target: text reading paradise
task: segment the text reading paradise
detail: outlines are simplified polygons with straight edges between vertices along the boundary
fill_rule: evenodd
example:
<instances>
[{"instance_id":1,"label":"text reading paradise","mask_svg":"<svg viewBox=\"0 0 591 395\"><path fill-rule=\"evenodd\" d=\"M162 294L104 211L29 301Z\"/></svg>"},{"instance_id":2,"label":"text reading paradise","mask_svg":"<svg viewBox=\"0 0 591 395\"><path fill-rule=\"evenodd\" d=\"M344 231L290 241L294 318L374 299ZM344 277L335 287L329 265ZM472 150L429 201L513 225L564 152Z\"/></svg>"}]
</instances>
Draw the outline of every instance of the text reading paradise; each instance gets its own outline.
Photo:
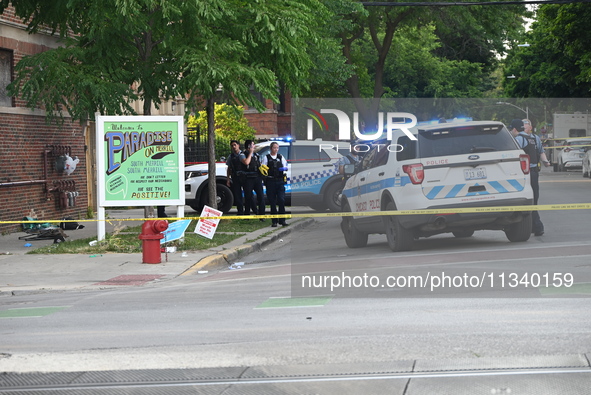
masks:
<instances>
[{"instance_id":1,"label":"text reading paradise","mask_svg":"<svg viewBox=\"0 0 591 395\"><path fill-rule=\"evenodd\" d=\"M172 142L172 131L150 132L109 132L105 134L105 140L108 144L108 161L107 174L111 174L120 168L121 164L138 151L145 148L153 146L159 151L169 149L168 145ZM121 153L120 161L116 161L115 155Z\"/></svg>"}]
</instances>

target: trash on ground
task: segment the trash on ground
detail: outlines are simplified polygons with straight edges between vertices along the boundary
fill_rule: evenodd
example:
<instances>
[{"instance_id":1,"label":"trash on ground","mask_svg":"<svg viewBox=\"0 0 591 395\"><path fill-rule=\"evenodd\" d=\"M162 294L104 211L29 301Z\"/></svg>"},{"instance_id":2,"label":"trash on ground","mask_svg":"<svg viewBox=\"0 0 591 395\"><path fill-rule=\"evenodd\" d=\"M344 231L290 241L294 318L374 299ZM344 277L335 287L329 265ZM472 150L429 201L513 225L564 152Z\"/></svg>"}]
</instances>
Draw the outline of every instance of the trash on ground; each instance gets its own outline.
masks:
<instances>
[{"instance_id":1,"label":"trash on ground","mask_svg":"<svg viewBox=\"0 0 591 395\"><path fill-rule=\"evenodd\" d=\"M188 253L187 252L183 252L181 255L181 257L188 257Z\"/></svg>"},{"instance_id":2,"label":"trash on ground","mask_svg":"<svg viewBox=\"0 0 591 395\"><path fill-rule=\"evenodd\" d=\"M30 243L26 243L25 245L24 243L24 247L32 247L32 244Z\"/></svg>"},{"instance_id":3,"label":"trash on ground","mask_svg":"<svg viewBox=\"0 0 591 395\"><path fill-rule=\"evenodd\" d=\"M228 267L230 268L228 269L232 270L237 269L241 269L245 262L236 262Z\"/></svg>"},{"instance_id":4,"label":"trash on ground","mask_svg":"<svg viewBox=\"0 0 591 395\"><path fill-rule=\"evenodd\" d=\"M198 271L198 274L206 274L209 272L206 270L201 270L203 271Z\"/></svg>"},{"instance_id":5,"label":"trash on ground","mask_svg":"<svg viewBox=\"0 0 591 395\"><path fill-rule=\"evenodd\" d=\"M166 252L169 253L175 253L177 249L177 247L175 246L169 246L171 247L166 247Z\"/></svg>"},{"instance_id":6,"label":"trash on ground","mask_svg":"<svg viewBox=\"0 0 591 395\"><path fill-rule=\"evenodd\" d=\"M91 246L95 246L99 243L98 242L97 240L92 240L94 241L90 241L89 244Z\"/></svg>"},{"instance_id":7,"label":"trash on ground","mask_svg":"<svg viewBox=\"0 0 591 395\"><path fill-rule=\"evenodd\" d=\"M93 254L95 255L90 255L89 258L102 257L102 254Z\"/></svg>"}]
</instances>

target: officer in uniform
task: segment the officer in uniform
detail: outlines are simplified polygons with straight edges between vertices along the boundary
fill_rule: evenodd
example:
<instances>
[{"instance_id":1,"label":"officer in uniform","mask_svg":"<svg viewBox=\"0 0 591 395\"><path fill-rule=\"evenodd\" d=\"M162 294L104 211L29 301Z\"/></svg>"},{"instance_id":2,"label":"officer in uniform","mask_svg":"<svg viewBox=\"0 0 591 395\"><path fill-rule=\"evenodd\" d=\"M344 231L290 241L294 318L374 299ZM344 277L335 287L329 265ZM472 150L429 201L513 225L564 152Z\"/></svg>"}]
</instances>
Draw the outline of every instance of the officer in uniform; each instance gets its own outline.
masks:
<instances>
[{"instance_id":1,"label":"officer in uniform","mask_svg":"<svg viewBox=\"0 0 591 395\"><path fill-rule=\"evenodd\" d=\"M351 140L350 147L350 153L349 153L338 160L335 165L337 167L337 171L342 175L342 186L344 187L347 180L351 175L345 175L344 166L349 164L353 164L356 166L360 163L361 157L358 152L356 148L357 142Z\"/></svg>"},{"instance_id":2,"label":"officer in uniform","mask_svg":"<svg viewBox=\"0 0 591 395\"><path fill-rule=\"evenodd\" d=\"M251 140L245 140L244 150L240 155L240 160L242 164L242 170L244 174L242 178L242 182L244 190L245 200L245 215L248 215L251 208L253 209L255 215L264 215L265 209L262 180L262 176L259 170L261 164L258 156L254 151L254 142ZM252 195L253 191L256 193L257 204L255 207L252 201L253 197ZM260 221L265 221L261 217Z\"/></svg>"},{"instance_id":3,"label":"officer in uniform","mask_svg":"<svg viewBox=\"0 0 591 395\"><path fill-rule=\"evenodd\" d=\"M264 179L266 189L266 193L270 204L271 214L285 214L285 190L287 165L287 161L282 155L278 153L279 147L278 142L272 142L270 145L270 153L263 157L261 161L262 167L267 171L267 175ZM272 218L272 227L277 227L279 222L283 227L289 225L285 222L285 218ZM279 210L277 210L277 205L279 206Z\"/></svg>"},{"instance_id":4,"label":"officer in uniform","mask_svg":"<svg viewBox=\"0 0 591 395\"><path fill-rule=\"evenodd\" d=\"M547 158L541 140L538 136L532 133L533 129L530 120L525 119L523 120L514 120L511 125L511 129L520 130L515 139L518 144L530 158L530 181L534 196L534 205L538 205L539 193L539 163L542 162L546 167L551 165ZM532 211L533 226L532 231L536 237L544 235L544 226L540 218L538 211Z\"/></svg>"},{"instance_id":5,"label":"officer in uniform","mask_svg":"<svg viewBox=\"0 0 591 395\"><path fill-rule=\"evenodd\" d=\"M232 152L229 156L226 162L227 168L227 185L232 191L237 210L239 216L244 215L243 196L243 187L241 179L242 165L240 158L241 151L239 142L235 140L231 140L230 144L231 146Z\"/></svg>"}]
</instances>

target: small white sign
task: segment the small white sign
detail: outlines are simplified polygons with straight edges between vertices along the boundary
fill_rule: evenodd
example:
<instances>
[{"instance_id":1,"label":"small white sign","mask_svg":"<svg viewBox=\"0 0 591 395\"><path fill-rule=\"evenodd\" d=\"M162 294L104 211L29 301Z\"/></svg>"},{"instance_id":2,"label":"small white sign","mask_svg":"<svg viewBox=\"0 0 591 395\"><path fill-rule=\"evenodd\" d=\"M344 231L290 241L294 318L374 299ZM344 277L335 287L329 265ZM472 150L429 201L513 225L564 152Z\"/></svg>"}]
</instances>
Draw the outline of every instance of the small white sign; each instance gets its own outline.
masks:
<instances>
[{"instance_id":1,"label":"small white sign","mask_svg":"<svg viewBox=\"0 0 591 395\"><path fill-rule=\"evenodd\" d=\"M209 239L212 239L218 226L220 219L200 219L197 224L194 233L205 237ZM202 211L200 217L221 217L224 213L220 211L208 206L204 206Z\"/></svg>"}]
</instances>

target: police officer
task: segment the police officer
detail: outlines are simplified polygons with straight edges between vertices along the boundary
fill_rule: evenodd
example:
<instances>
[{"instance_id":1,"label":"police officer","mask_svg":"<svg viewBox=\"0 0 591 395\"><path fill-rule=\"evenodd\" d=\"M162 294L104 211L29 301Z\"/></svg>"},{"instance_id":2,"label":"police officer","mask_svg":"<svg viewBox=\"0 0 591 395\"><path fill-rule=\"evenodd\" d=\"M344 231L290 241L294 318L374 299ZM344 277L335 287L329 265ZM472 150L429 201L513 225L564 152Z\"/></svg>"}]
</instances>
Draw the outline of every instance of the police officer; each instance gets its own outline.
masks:
<instances>
[{"instance_id":1,"label":"police officer","mask_svg":"<svg viewBox=\"0 0 591 395\"><path fill-rule=\"evenodd\" d=\"M270 145L270 154L268 154L261 159L261 164L268 166L268 175L264 179L267 197L269 201L271 212L271 214L285 214L285 190L287 165L287 161L282 155L278 153L279 147L278 142L272 142ZM279 222L283 227L288 225L285 220L285 218L272 218L272 227L277 227ZM279 209L277 211L277 204Z\"/></svg>"},{"instance_id":2,"label":"police officer","mask_svg":"<svg viewBox=\"0 0 591 395\"><path fill-rule=\"evenodd\" d=\"M241 151L239 142L236 140L231 140L230 144L231 146L232 152L229 156L226 162L227 168L227 186L231 188L236 206L238 215L244 215L243 196L243 187L241 179L242 165L240 158Z\"/></svg>"},{"instance_id":3,"label":"police officer","mask_svg":"<svg viewBox=\"0 0 591 395\"><path fill-rule=\"evenodd\" d=\"M541 140L538 136L532 133L533 130L531 122L528 118L523 120L514 120L510 128L520 130L515 139L518 144L530 158L530 181L534 196L534 205L538 205L539 193L539 163L542 162L546 167L551 165L547 158ZM544 235L544 226L540 218L538 211L532 211L533 226L532 231L536 237ZM521 123L515 121L520 121Z\"/></svg>"},{"instance_id":4,"label":"police officer","mask_svg":"<svg viewBox=\"0 0 591 395\"><path fill-rule=\"evenodd\" d=\"M350 144L350 152L338 160L335 165L337 167L337 171L342 175L342 187L344 187L347 180L351 175L345 175L344 166L349 164L353 164L356 166L360 163L361 157L358 152L356 148L357 142L353 141Z\"/></svg>"},{"instance_id":5,"label":"police officer","mask_svg":"<svg viewBox=\"0 0 591 395\"><path fill-rule=\"evenodd\" d=\"M259 169L261 164L260 159L254 151L254 142L251 140L246 140L244 146L244 151L239 155L244 174L242 178L242 182L244 190L245 200L245 215L248 215L251 208L253 209L255 215L264 215L265 211L265 208L263 192L262 177ZM252 194L254 190L256 194L257 204L255 208L252 201L253 197ZM261 217L260 221L265 221Z\"/></svg>"},{"instance_id":6,"label":"police officer","mask_svg":"<svg viewBox=\"0 0 591 395\"><path fill-rule=\"evenodd\" d=\"M511 134L514 138L522 131L524 130L523 126L523 121L519 119L513 119L510 125L509 130Z\"/></svg>"}]
</instances>

